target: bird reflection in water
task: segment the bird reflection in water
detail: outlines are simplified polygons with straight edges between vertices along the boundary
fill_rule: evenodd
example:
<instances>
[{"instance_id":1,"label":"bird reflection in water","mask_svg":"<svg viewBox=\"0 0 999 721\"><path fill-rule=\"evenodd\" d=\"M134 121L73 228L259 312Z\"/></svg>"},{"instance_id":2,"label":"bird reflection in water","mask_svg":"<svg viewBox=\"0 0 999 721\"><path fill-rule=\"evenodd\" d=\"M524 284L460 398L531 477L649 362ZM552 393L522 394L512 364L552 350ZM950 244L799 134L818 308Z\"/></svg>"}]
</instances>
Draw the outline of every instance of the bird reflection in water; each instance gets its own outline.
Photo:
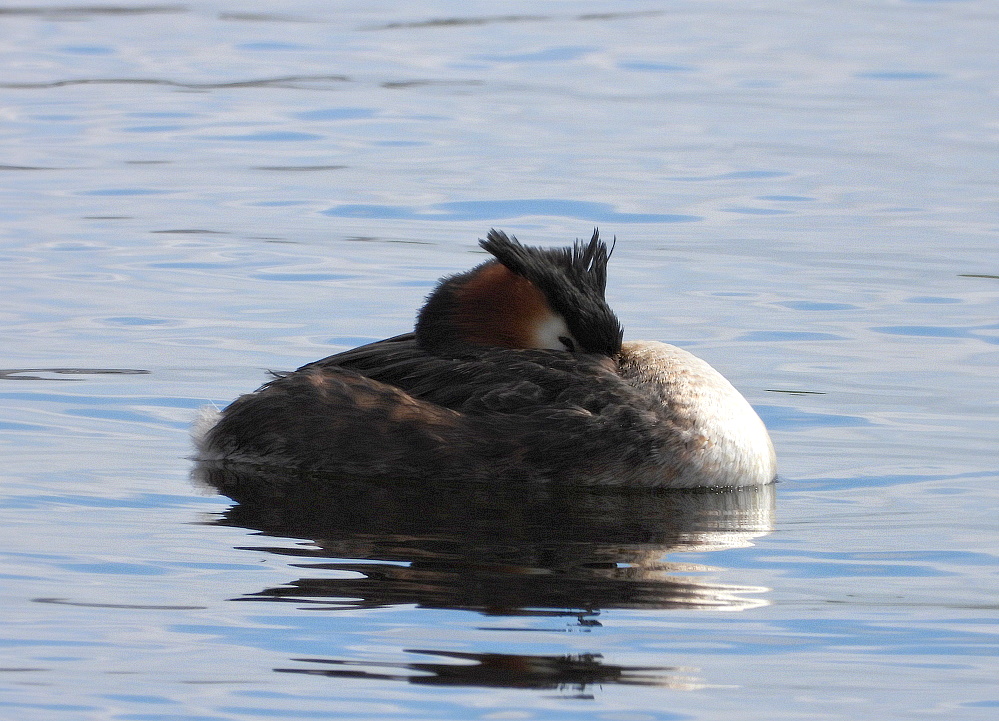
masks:
<instances>
[{"instance_id":1,"label":"bird reflection in water","mask_svg":"<svg viewBox=\"0 0 999 721\"><path fill-rule=\"evenodd\" d=\"M295 567L315 572L288 583L242 596L235 600L291 603L314 610L377 608L407 604L422 608L465 610L493 616L543 616L573 618L578 632L600 625L600 612L609 609L704 609L738 611L766 605L766 588L715 583L689 574L720 569L665 559L669 553L714 551L747 546L773 529L774 485L726 489L632 489L529 483L502 484L336 478L265 467L203 463L196 466L195 479L238 502L215 523L251 529L267 536L308 540L303 546L259 545L249 549L298 558ZM283 672L404 680L422 684L582 689L593 684L632 684L689 687L695 682L680 669L604 665L599 655L531 656L415 649L409 653L439 657L440 661L390 664L360 660L295 659L321 668L277 669Z\"/></svg>"},{"instance_id":2,"label":"bird reflection in water","mask_svg":"<svg viewBox=\"0 0 999 721\"><path fill-rule=\"evenodd\" d=\"M321 664L324 668L313 669L283 668L274 670L281 672L331 677L405 681L413 684L435 686L463 686L571 691L574 698L593 698L585 692L588 687L608 684L654 686L688 689L700 687L695 679L684 675L685 669L674 667L626 667L602 663L600 654L587 654L552 656L407 650L408 653L454 660L449 662L414 662L401 664L300 658L293 661Z\"/></svg>"}]
</instances>

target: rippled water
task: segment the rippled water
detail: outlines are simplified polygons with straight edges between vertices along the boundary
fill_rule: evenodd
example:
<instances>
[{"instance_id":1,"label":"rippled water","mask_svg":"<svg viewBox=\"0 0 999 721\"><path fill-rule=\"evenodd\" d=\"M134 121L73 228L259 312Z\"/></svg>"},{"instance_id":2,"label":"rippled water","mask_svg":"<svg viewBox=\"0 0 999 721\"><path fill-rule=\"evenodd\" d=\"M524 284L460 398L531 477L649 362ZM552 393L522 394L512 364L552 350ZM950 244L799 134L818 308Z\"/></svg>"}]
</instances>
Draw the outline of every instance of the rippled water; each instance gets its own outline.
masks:
<instances>
[{"instance_id":1,"label":"rippled water","mask_svg":"<svg viewBox=\"0 0 999 721\"><path fill-rule=\"evenodd\" d=\"M2 62L0 378L2 593L0 717L13 719L240 720L256 718L543 719L988 719L997 715L997 398L996 43L999 19L989 1L611 2L215 3L112 5L67 1L0 8ZM740 387L773 430L783 481L774 489L726 493L626 494L346 482L331 489L265 478L237 487L217 473L192 482L187 429L197 406L225 403L279 370L406 329L434 279L482 260L474 242L493 225L540 245L588 236L594 225L617 240L608 292L631 337L670 340L708 359ZM238 503L203 487L226 488Z\"/></svg>"}]
</instances>

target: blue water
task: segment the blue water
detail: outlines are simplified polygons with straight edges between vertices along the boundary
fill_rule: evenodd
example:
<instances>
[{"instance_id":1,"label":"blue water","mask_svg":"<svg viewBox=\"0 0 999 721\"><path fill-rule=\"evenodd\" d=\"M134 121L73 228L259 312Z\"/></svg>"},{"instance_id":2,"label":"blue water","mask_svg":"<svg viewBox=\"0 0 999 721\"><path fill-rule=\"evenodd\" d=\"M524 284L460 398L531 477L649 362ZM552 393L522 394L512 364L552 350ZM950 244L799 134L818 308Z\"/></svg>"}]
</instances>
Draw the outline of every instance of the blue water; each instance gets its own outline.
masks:
<instances>
[{"instance_id":1,"label":"blue water","mask_svg":"<svg viewBox=\"0 0 999 721\"><path fill-rule=\"evenodd\" d=\"M999 357L995 107L998 20L988 0L832 2L414 2L403 4L284 2L107 4L70 1L1 7L0 342L0 577L0 718L147 721L343 718L348 719L993 719L999 706L997 372ZM476 239L495 226L534 244L558 245L593 232L617 237L608 294L630 337L673 341L710 361L743 391L773 431L782 479L773 493L551 497L522 489L344 486L336 497L227 499L192 482L188 428L198 406L223 405L277 371L406 330L435 279L481 261Z\"/></svg>"}]
</instances>

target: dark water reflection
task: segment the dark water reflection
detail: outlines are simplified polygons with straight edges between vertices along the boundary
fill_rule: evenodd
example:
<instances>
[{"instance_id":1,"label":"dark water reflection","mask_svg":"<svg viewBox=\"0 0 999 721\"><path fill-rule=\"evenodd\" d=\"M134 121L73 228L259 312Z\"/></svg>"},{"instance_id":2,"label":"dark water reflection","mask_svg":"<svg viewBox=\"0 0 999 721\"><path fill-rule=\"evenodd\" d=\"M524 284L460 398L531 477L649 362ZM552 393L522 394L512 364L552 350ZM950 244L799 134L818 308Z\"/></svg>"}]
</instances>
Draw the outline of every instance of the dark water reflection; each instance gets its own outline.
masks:
<instances>
[{"instance_id":1,"label":"dark water reflection","mask_svg":"<svg viewBox=\"0 0 999 721\"><path fill-rule=\"evenodd\" d=\"M377 481L315 475L297 475L279 470L202 464L196 471L197 479L237 501L217 523L251 529L273 537L306 539L312 543L299 547L262 544L249 549L302 559L292 565L305 571L298 580L245 595L235 600L292 603L308 610L337 610L411 605L421 608L464 610L495 616L574 616L578 628L601 626L598 617L603 609L744 609L765 605L764 588L713 583L691 574L716 569L664 559L667 554L688 551L711 551L743 546L773 529L774 487L700 491L628 490L531 484L497 485L468 483ZM582 690L595 683L687 687L692 681L672 667L626 667L602 663L600 654L548 656L407 649L407 653L432 658L403 664L324 658L295 658L321 667L275 670L313 675L407 681L417 684Z\"/></svg>"},{"instance_id":2,"label":"dark water reflection","mask_svg":"<svg viewBox=\"0 0 999 721\"><path fill-rule=\"evenodd\" d=\"M340 678L354 678L403 681L419 685L456 687L461 686L546 690L575 691L578 697L590 697L583 692L590 686L610 684L688 688L697 683L684 674L685 669L674 667L629 667L603 663L599 654L587 654L552 656L419 650L408 650L409 653L442 658L441 662L417 662L401 664L306 658L293 660L320 664L324 667L315 669L279 668L274 671Z\"/></svg>"},{"instance_id":3,"label":"dark water reflection","mask_svg":"<svg viewBox=\"0 0 999 721\"><path fill-rule=\"evenodd\" d=\"M663 559L668 554L685 551L711 551L743 546L773 529L774 487L702 491L629 490L525 484L499 486L481 483L373 481L311 474L306 476L256 467L201 464L195 472L197 479L238 502L216 522L283 538L306 539L312 543L299 547L260 544L249 549L302 559L292 565L307 572L288 584L251 593L233 600L293 603L306 610L337 610L396 606L473 611L493 616L550 616L574 618L579 630L601 625L598 617L604 608L743 610L767 604L758 595L768 589L713 583L690 574L716 569ZM690 688L698 684L686 668L607 665L599 654L532 655L405 649L418 659L396 663L356 659L292 658L294 662L313 664L312 668L275 668L277 672L330 677L404 681L418 685L491 687L554 690L582 699L591 686L613 684Z\"/></svg>"},{"instance_id":4,"label":"dark water reflection","mask_svg":"<svg viewBox=\"0 0 999 721\"><path fill-rule=\"evenodd\" d=\"M740 595L766 589L720 585L681 575L708 569L686 563L663 561L665 554L684 551L710 551L745 545L773 528L774 487L702 491L627 490L526 484L500 485L449 482L421 483L293 475L276 469L202 465L198 479L237 501L218 523L257 530L266 535L310 540L315 545L305 548L258 546L256 550L316 560L295 567L318 570L354 571L350 578L330 578L318 573L277 588L262 590L249 598L322 604L330 608L368 608L411 603L422 607L471 610L494 615L595 615L604 608L747 608L765 604L764 600Z\"/></svg>"}]
</instances>

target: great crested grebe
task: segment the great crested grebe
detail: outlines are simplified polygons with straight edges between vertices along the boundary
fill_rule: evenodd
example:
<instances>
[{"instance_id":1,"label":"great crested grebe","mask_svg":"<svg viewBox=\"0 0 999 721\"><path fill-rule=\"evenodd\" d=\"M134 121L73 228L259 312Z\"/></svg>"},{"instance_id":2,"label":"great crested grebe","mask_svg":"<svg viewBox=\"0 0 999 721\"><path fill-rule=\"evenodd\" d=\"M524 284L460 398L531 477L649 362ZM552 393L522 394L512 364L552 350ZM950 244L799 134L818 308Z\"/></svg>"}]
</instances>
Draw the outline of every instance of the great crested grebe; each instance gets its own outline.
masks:
<instances>
[{"instance_id":1,"label":"great crested grebe","mask_svg":"<svg viewBox=\"0 0 999 721\"><path fill-rule=\"evenodd\" d=\"M622 341L623 329L604 299L609 251L596 230L589 242L552 250L527 246L495 229L479 245L494 257L469 271L443 278L419 313L414 331L336 354L280 376L219 412L206 410L194 428L200 460L241 462L366 477L530 479L586 484L679 488L744 486L770 483L777 473L774 451L763 422L736 389L707 363L680 348L655 341Z\"/></svg>"}]
</instances>

